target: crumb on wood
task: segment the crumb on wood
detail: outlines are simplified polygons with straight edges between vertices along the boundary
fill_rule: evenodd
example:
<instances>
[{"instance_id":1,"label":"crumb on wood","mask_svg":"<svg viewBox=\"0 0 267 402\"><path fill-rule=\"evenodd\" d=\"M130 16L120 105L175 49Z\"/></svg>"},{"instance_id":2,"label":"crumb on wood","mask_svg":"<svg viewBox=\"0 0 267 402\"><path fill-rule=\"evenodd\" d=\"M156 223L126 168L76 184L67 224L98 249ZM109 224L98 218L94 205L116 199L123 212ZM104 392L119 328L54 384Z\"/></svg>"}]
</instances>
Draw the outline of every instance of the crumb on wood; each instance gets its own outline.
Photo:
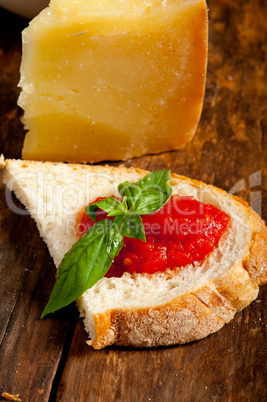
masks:
<instances>
[{"instance_id":1,"label":"crumb on wood","mask_svg":"<svg viewBox=\"0 0 267 402\"><path fill-rule=\"evenodd\" d=\"M3 392L1 396L7 400L20 402L23 401L19 398L19 394L14 395L10 394L7 392Z\"/></svg>"}]
</instances>

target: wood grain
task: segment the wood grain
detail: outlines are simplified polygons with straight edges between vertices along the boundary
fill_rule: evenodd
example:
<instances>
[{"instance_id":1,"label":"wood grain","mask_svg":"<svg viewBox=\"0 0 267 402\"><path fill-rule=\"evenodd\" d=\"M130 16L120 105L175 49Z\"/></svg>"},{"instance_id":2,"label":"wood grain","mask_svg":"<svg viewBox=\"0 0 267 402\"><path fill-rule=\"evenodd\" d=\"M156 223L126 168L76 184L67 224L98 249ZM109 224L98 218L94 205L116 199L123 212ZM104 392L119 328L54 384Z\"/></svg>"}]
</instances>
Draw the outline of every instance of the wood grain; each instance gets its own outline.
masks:
<instances>
[{"instance_id":1,"label":"wood grain","mask_svg":"<svg viewBox=\"0 0 267 402\"><path fill-rule=\"evenodd\" d=\"M77 313L74 306L60 314L60 320L56 316L51 320L40 321L40 314L45 305L52 287L51 279L55 273L55 268L51 259L34 223L29 215L19 215L12 212L5 203L5 195L3 185L0 191L0 208L1 212L0 227L0 260L1 264L0 275L1 286L0 291L0 374L0 393L6 392L23 395L23 400L37 401L49 399L53 381L63 350L65 341L77 320ZM16 201L16 207L23 212L23 207Z\"/></svg>"},{"instance_id":2,"label":"wood grain","mask_svg":"<svg viewBox=\"0 0 267 402\"><path fill-rule=\"evenodd\" d=\"M242 312L236 315L233 321L218 332L203 340L182 346L145 350L113 347L96 352L86 345L86 334L74 305L41 322L39 318L53 284L55 269L46 247L40 238L34 223L28 215L18 215L9 208L6 202L5 188L1 184L0 191L0 374L0 394L5 391L14 394L20 394L22 401L193 401L267 401L266 369L267 347L267 287L263 286L257 300ZM183 150L129 160L124 164L153 170L169 168L178 173L211 183L243 197L267 220L267 88L266 83L267 27L266 23L267 5L266 0L209 0L210 27L208 72L205 101L202 116L196 135L191 143ZM28 21L0 9L0 153L4 153L6 157L19 157L25 132L20 122L21 111L17 106L19 71L21 52L20 33ZM22 208L20 204L14 200L16 207Z\"/></svg>"}]
</instances>

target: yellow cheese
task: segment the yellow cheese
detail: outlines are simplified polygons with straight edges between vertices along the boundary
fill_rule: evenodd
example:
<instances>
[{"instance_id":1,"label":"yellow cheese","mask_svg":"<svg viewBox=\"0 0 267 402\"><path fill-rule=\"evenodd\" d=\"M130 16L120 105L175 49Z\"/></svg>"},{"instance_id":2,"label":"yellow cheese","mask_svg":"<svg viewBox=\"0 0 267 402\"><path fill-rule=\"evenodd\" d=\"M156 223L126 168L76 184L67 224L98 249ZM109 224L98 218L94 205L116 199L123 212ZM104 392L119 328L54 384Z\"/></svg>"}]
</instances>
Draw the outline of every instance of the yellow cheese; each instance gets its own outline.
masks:
<instances>
[{"instance_id":1,"label":"yellow cheese","mask_svg":"<svg viewBox=\"0 0 267 402\"><path fill-rule=\"evenodd\" d=\"M190 140L195 132L202 108L205 82L207 53L207 9L205 0L98 0L52 0L49 7L42 11L23 32L23 53L20 85L22 89L18 104L24 109L23 122L28 129L22 154L24 159L63 161L78 161L97 162L103 160L120 160L151 153L156 153L180 148Z\"/></svg>"}]
</instances>

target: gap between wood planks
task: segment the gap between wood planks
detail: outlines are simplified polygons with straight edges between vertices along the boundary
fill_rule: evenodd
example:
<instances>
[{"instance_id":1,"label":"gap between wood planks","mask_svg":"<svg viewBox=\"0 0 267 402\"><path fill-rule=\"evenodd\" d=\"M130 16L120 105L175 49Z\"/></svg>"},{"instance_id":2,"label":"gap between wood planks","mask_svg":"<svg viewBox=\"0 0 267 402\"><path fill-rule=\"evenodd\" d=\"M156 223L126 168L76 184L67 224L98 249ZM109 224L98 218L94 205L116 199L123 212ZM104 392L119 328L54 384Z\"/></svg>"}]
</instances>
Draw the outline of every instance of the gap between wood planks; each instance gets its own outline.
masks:
<instances>
[{"instance_id":1,"label":"gap between wood planks","mask_svg":"<svg viewBox=\"0 0 267 402\"><path fill-rule=\"evenodd\" d=\"M75 330L76 327L79 319L80 319L78 315L76 315L71 321L66 336L64 345L62 351L58 366L53 381L49 399L49 402L55 402L57 397L58 390L61 379L68 356L71 344Z\"/></svg>"}]
</instances>

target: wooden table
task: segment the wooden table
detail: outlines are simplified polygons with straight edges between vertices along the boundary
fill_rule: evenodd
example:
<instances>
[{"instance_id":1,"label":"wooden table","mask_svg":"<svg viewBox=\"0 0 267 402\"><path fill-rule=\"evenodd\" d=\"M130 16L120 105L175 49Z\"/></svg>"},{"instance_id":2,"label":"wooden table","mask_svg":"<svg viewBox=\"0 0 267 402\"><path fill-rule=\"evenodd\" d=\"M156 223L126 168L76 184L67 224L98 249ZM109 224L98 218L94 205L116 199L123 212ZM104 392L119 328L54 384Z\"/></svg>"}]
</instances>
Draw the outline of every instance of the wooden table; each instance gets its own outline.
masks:
<instances>
[{"instance_id":1,"label":"wooden table","mask_svg":"<svg viewBox=\"0 0 267 402\"><path fill-rule=\"evenodd\" d=\"M86 345L86 334L74 305L48 319L41 321L39 317L53 285L55 268L44 243L40 238L34 222L29 216L18 216L8 209L5 200L5 188L1 184L0 191L0 321L0 394L5 391L14 394L19 394L22 401L154 401L267 401L266 341L267 329L267 286L262 287L258 299L242 312L220 331L203 340L182 346L145 350L111 347L97 352ZM267 2L263 0L209 0L210 29L209 46L209 61L205 101L201 120L195 138L184 150L143 157L125 162L127 166L137 166L151 170L169 168L179 173L214 184L227 190L231 189L249 202L261 213L263 218L267 219L267 111L266 65L267 43ZM0 9L0 151L7 157L19 157L24 136L24 131L19 119L21 112L17 106L19 70L21 54L21 30L27 25L27 21Z\"/></svg>"}]
</instances>

